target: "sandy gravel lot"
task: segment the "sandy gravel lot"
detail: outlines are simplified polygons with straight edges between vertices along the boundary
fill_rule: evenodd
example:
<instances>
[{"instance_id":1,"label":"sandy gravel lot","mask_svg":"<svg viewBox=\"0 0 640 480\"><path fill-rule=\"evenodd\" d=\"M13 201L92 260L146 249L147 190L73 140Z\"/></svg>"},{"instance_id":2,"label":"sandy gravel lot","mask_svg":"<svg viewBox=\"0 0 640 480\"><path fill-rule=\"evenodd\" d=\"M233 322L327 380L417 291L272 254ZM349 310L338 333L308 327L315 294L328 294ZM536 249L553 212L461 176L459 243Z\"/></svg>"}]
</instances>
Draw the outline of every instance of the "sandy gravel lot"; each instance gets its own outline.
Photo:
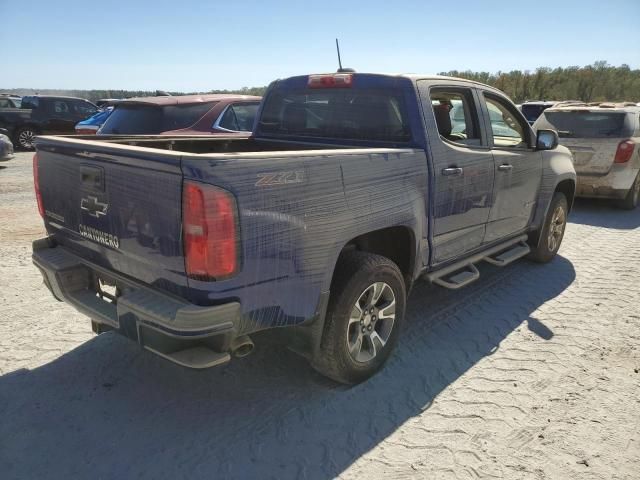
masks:
<instances>
[{"instance_id":1,"label":"sandy gravel lot","mask_svg":"<svg viewBox=\"0 0 640 480\"><path fill-rule=\"evenodd\" d=\"M165 362L113 333L93 337L88 319L51 297L30 260L30 241L43 233L32 192L30 154L22 154L0 165L0 475L1 479L51 478L275 478L377 478L640 479L640 225L640 211L624 212L596 202L578 202L558 258L546 267L523 261L504 269L481 265L482 279L457 293L419 284L408 302L408 321L398 349L386 369L370 381L351 389L335 385L314 373L307 364L268 336L257 337L255 354L222 368L201 372L189 371Z\"/></svg>"}]
</instances>

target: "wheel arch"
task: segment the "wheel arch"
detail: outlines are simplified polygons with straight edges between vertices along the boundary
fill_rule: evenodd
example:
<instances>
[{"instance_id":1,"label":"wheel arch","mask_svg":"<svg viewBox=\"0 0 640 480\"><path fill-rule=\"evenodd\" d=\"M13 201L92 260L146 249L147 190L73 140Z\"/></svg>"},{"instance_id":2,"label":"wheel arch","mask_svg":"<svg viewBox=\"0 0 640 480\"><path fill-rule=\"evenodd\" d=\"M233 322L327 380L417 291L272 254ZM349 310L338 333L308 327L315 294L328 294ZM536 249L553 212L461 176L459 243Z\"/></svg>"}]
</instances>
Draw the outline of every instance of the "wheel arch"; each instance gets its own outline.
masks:
<instances>
[{"instance_id":1,"label":"wheel arch","mask_svg":"<svg viewBox=\"0 0 640 480\"><path fill-rule=\"evenodd\" d=\"M396 226L388 227L361 234L351 239L344 244L336 260L333 270L331 283L333 284L337 268L345 252L354 250L381 255L393 261L398 267L402 273L408 293L413 282L417 255L415 232L409 226L403 225Z\"/></svg>"},{"instance_id":2,"label":"wheel arch","mask_svg":"<svg viewBox=\"0 0 640 480\"><path fill-rule=\"evenodd\" d=\"M567 199L568 207L568 212L571 211L574 203L576 188L576 182L572 179L566 179L561 181L557 184L555 189L554 194L558 192L563 193Z\"/></svg>"}]
</instances>

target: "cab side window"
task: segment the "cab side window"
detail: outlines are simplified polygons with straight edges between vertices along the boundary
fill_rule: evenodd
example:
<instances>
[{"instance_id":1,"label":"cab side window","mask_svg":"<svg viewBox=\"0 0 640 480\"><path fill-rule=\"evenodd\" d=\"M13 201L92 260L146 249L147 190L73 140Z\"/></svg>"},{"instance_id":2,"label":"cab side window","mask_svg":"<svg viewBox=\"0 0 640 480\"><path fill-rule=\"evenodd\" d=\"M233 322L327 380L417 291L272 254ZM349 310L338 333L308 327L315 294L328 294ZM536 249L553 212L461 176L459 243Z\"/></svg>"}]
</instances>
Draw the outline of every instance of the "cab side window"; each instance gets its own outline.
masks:
<instances>
[{"instance_id":1,"label":"cab side window","mask_svg":"<svg viewBox=\"0 0 640 480\"><path fill-rule=\"evenodd\" d=\"M489 133L493 140L494 147L525 149L529 149L528 124L525 128L524 120L513 111L506 102L498 98L484 94L484 98L490 121L490 129Z\"/></svg>"},{"instance_id":2,"label":"cab side window","mask_svg":"<svg viewBox=\"0 0 640 480\"><path fill-rule=\"evenodd\" d=\"M458 144L469 146L477 146L481 145L481 141L478 117L472 95L471 91L463 89L448 90L435 88L431 90L430 97L433 110L439 134L442 139Z\"/></svg>"},{"instance_id":3,"label":"cab side window","mask_svg":"<svg viewBox=\"0 0 640 480\"><path fill-rule=\"evenodd\" d=\"M70 109L67 103L68 102L62 101L57 100L53 102L52 109L54 113L59 114L66 114L70 112Z\"/></svg>"}]
</instances>

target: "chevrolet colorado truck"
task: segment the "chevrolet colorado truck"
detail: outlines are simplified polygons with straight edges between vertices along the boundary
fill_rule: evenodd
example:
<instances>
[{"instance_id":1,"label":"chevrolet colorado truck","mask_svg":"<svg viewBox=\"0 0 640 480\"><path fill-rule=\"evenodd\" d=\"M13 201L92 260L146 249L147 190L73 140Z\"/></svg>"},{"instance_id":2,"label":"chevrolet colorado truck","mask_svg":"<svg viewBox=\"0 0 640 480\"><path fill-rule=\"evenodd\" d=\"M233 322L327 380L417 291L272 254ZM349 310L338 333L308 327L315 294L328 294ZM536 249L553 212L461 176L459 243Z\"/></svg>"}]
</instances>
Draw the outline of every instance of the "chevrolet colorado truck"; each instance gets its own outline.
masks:
<instances>
[{"instance_id":1,"label":"chevrolet colorado truck","mask_svg":"<svg viewBox=\"0 0 640 480\"><path fill-rule=\"evenodd\" d=\"M420 278L453 290L479 279L478 262L485 261L502 267L525 255L538 262L551 261L558 251L575 193L576 177L569 151L558 144L557 133L546 129L535 133L513 103L499 90L466 80L435 76L338 73L299 76L273 82L266 93L250 138L153 136L84 138L38 136L33 164L37 202L49 236L33 243L33 260L54 296L90 316L95 333L115 330L139 343L144 348L178 364L194 368L211 367L250 353L254 345L250 337L260 330L279 328L293 350L306 357L319 372L341 383L359 383L375 373L390 356L402 326L408 292ZM452 116L455 109L457 126L454 133Z\"/></svg>"}]
</instances>

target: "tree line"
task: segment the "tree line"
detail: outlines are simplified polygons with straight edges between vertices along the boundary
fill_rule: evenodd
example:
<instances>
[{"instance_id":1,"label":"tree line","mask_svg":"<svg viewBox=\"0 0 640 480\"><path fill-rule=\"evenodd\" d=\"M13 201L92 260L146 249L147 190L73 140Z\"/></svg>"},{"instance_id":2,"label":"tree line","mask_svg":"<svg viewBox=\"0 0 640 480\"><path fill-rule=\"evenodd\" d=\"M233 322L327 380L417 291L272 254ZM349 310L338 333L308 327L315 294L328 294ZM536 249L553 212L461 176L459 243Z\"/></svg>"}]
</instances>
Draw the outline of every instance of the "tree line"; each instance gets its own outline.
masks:
<instances>
[{"instance_id":1,"label":"tree line","mask_svg":"<svg viewBox=\"0 0 640 480\"><path fill-rule=\"evenodd\" d=\"M604 61L598 61L593 64L582 67L578 66L560 67L556 68L540 67L534 70L516 70L492 73L488 72L458 71L440 72L445 75L470 79L493 86L505 92L517 103L529 100L578 100L587 102L604 101L627 101L640 102L640 70L631 68L627 65L613 66ZM17 88L2 91L19 95L64 95L85 98L93 102L107 98L127 98L156 95L157 91L105 90L84 90L32 89ZM262 96L267 88L263 87L245 87L235 90L212 90L208 92L188 92L191 93L211 93L257 95ZM174 95L183 95L188 93L178 92L168 92Z\"/></svg>"},{"instance_id":2,"label":"tree line","mask_svg":"<svg viewBox=\"0 0 640 480\"><path fill-rule=\"evenodd\" d=\"M159 94L159 91L134 90L124 90L120 89L110 90L80 90L58 89L13 88L15 89L1 89L0 93L6 93L23 96L30 95L44 95L67 96L82 98L86 99L94 103L102 99L122 99L138 97L154 96ZM235 90L213 90L206 92L166 92L172 95L203 94L232 94L255 95L260 96L264 94L266 87L245 87Z\"/></svg>"},{"instance_id":3,"label":"tree line","mask_svg":"<svg viewBox=\"0 0 640 480\"><path fill-rule=\"evenodd\" d=\"M631 69L626 63L618 67L610 65L605 61L598 61L593 64L582 67L576 66L553 68L541 67L533 71L514 70L509 72L503 72L491 73L487 72L455 71L444 72L440 74L473 80L493 86L503 91L517 103L529 100L578 100L586 102L607 101L625 101L640 102L640 69Z\"/></svg>"}]
</instances>

